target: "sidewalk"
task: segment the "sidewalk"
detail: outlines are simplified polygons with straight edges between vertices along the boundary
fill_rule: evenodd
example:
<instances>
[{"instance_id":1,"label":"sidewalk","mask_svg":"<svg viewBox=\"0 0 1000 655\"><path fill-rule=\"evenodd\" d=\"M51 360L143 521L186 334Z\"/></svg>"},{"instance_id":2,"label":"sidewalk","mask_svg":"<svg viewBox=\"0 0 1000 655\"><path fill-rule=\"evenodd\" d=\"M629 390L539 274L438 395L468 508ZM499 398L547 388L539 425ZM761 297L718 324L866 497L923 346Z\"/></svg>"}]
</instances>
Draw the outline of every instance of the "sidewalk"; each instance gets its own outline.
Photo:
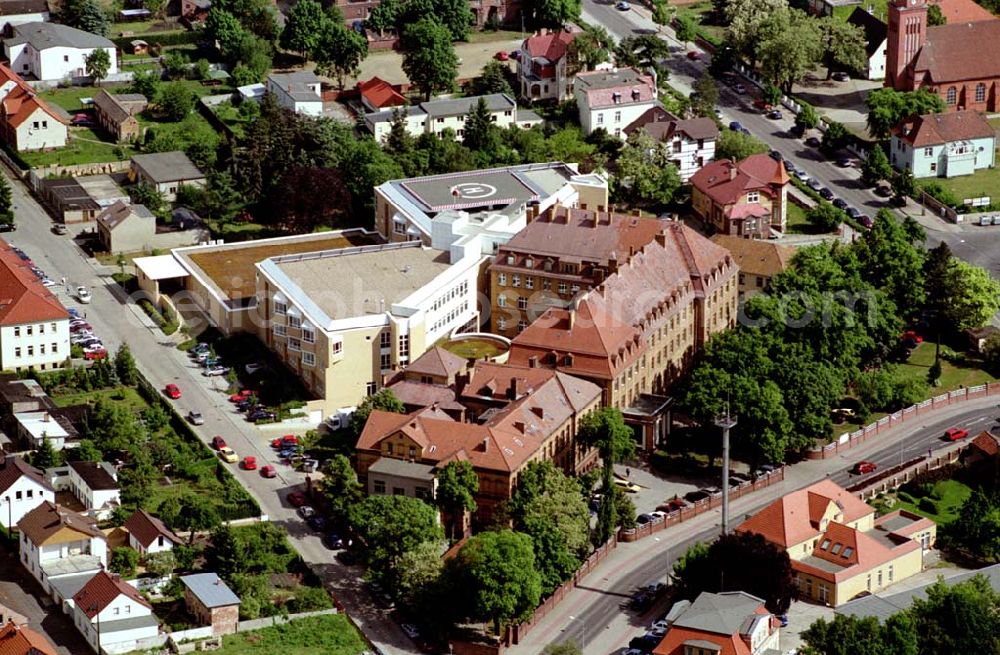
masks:
<instances>
[{"instance_id":1,"label":"sidewalk","mask_svg":"<svg viewBox=\"0 0 1000 655\"><path fill-rule=\"evenodd\" d=\"M578 616L608 602L610 596L623 603L634 587L659 579L664 579L676 558L684 553L691 541L710 539L721 523L721 509L715 509L637 542L620 544L597 569L564 598L562 603L535 626L521 642L507 650L513 655L537 655L547 643L571 639L580 642L582 623L586 626L586 645L583 652L588 655L605 655L618 652L633 637L641 634L649 621L622 610L615 610L608 620L588 621ZM847 462L862 459L874 452L893 446L930 424L948 421L953 416L997 406L997 397L985 397L948 407L928 415L923 420L897 426L861 446L825 460L807 460L787 467L783 481L732 502L730 510L730 526L739 524L745 517L781 496L810 484L845 468Z\"/></svg>"}]
</instances>

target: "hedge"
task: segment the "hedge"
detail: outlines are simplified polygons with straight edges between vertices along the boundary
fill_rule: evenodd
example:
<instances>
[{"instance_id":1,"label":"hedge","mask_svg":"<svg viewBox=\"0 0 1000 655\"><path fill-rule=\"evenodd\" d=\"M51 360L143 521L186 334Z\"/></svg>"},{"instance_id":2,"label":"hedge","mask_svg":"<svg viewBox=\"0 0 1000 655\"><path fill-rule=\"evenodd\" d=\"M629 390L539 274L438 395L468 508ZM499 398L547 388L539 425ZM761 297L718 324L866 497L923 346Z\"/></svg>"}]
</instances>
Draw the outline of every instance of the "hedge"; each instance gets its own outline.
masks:
<instances>
[{"instance_id":1,"label":"hedge","mask_svg":"<svg viewBox=\"0 0 1000 655\"><path fill-rule=\"evenodd\" d=\"M170 46L196 44L203 40L203 35L197 31L183 31L161 32L157 32L142 34L137 34L126 37L116 37L111 39L117 48L127 51L131 51L131 42L138 39L146 41L151 46Z\"/></svg>"}]
</instances>

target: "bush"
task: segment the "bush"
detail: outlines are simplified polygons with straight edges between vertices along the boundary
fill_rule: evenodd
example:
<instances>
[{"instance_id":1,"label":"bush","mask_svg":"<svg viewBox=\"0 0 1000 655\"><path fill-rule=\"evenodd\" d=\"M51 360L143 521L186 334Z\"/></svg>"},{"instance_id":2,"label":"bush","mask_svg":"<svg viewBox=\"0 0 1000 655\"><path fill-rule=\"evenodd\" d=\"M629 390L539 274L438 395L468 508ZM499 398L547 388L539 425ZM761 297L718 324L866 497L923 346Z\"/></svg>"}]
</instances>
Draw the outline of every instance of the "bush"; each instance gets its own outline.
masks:
<instances>
[{"instance_id":1,"label":"bush","mask_svg":"<svg viewBox=\"0 0 1000 655\"><path fill-rule=\"evenodd\" d=\"M139 562L139 553L135 550L126 546L122 546L112 550L108 566L109 570L122 576L122 577L129 578L135 575L136 569Z\"/></svg>"},{"instance_id":2,"label":"bush","mask_svg":"<svg viewBox=\"0 0 1000 655\"><path fill-rule=\"evenodd\" d=\"M946 205L953 207L958 207L962 205L954 193L947 189L937 182L929 182L922 185L924 191L933 198Z\"/></svg>"},{"instance_id":3,"label":"bush","mask_svg":"<svg viewBox=\"0 0 1000 655\"><path fill-rule=\"evenodd\" d=\"M938 507L936 501L929 497L921 498L917 506L920 510L929 513L934 514L938 514Z\"/></svg>"},{"instance_id":4,"label":"bush","mask_svg":"<svg viewBox=\"0 0 1000 655\"><path fill-rule=\"evenodd\" d=\"M321 587L300 587L296 592L294 598L290 600L287 606L289 611L293 613L297 613L314 611L326 609L332 606L331 600L329 594Z\"/></svg>"},{"instance_id":5,"label":"bush","mask_svg":"<svg viewBox=\"0 0 1000 655\"><path fill-rule=\"evenodd\" d=\"M908 503L915 504L917 501L912 495L904 491L900 491L898 494L899 499L903 501Z\"/></svg>"}]
</instances>

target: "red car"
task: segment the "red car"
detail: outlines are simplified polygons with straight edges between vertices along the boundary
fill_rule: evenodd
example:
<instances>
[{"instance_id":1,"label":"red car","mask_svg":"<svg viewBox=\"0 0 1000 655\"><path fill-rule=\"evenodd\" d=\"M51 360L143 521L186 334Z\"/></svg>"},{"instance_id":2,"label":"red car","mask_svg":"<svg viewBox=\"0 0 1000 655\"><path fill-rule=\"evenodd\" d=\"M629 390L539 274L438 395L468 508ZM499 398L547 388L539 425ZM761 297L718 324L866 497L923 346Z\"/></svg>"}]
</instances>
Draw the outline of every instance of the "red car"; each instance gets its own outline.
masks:
<instances>
[{"instance_id":1,"label":"red car","mask_svg":"<svg viewBox=\"0 0 1000 655\"><path fill-rule=\"evenodd\" d=\"M960 428L949 428L944 435L944 439L948 441L957 441L965 438L969 436L968 430Z\"/></svg>"},{"instance_id":2,"label":"red car","mask_svg":"<svg viewBox=\"0 0 1000 655\"><path fill-rule=\"evenodd\" d=\"M924 338L915 331L914 330L910 330L903 333L900 340L907 341L912 341L918 344L923 343Z\"/></svg>"},{"instance_id":3,"label":"red car","mask_svg":"<svg viewBox=\"0 0 1000 655\"><path fill-rule=\"evenodd\" d=\"M297 507L301 507L306 504L306 497L304 493L300 491L294 491L289 493L287 497L288 501L292 506Z\"/></svg>"},{"instance_id":4,"label":"red car","mask_svg":"<svg viewBox=\"0 0 1000 655\"><path fill-rule=\"evenodd\" d=\"M96 350L86 351L84 354L84 359L93 361L107 358L108 354L105 349Z\"/></svg>"},{"instance_id":5,"label":"red car","mask_svg":"<svg viewBox=\"0 0 1000 655\"><path fill-rule=\"evenodd\" d=\"M877 464L869 461L860 461L855 464L852 470L853 473L862 475L867 474L873 472L877 469Z\"/></svg>"},{"instance_id":6,"label":"red car","mask_svg":"<svg viewBox=\"0 0 1000 655\"><path fill-rule=\"evenodd\" d=\"M265 478L276 478L276 468L272 465L269 464L261 467L260 472L261 476Z\"/></svg>"},{"instance_id":7,"label":"red car","mask_svg":"<svg viewBox=\"0 0 1000 655\"><path fill-rule=\"evenodd\" d=\"M495 58L500 61L508 61L510 57L509 58L509 54L505 51L500 51L495 54Z\"/></svg>"},{"instance_id":8,"label":"red car","mask_svg":"<svg viewBox=\"0 0 1000 655\"><path fill-rule=\"evenodd\" d=\"M255 456L245 456L241 464L242 468L245 470L257 470L257 464Z\"/></svg>"},{"instance_id":9,"label":"red car","mask_svg":"<svg viewBox=\"0 0 1000 655\"><path fill-rule=\"evenodd\" d=\"M216 450L219 450L227 445L225 441L222 437L217 435L212 438L211 443L211 447Z\"/></svg>"},{"instance_id":10,"label":"red car","mask_svg":"<svg viewBox=\"0 0 1000 655\"><path fill-rule=\"evenodd\" d=\"M181 392L177 385L171 383L166 385L164 389L164 392L168 398L175 400L181 398Z\"/></svg>"},{"instance_id":11,"label":"red car","mask_svg":"<svg viewBox=\"0 0 1000 655\"><path fill-rule=\"evenodd\" d=\"M256 394L253 390L243 389L237 393L233 394L229 397L230 402L237 403L242 401Z\"/></svg>"},{"instance_id":12,"label":"red car","mask_svg":"<svg viewBox=\"0 0 1000 655\"><path fill-rule=\"evenodd\" d=\"M697 51L689 51L686 55L688 59L693 60L700 60L701 58L701 53Z\"/></svg>"},{"instance_id":13,"label":"red car","mask_svg":"<svg viewBox=\"0 0 1000 655\"><path fill-rule=\"evenodd\" d=\"M273 439L271 442L271 447L275 449L281 449L298 445L297 436L289 434L279 438Z\"/></svg>"}]
</instances>

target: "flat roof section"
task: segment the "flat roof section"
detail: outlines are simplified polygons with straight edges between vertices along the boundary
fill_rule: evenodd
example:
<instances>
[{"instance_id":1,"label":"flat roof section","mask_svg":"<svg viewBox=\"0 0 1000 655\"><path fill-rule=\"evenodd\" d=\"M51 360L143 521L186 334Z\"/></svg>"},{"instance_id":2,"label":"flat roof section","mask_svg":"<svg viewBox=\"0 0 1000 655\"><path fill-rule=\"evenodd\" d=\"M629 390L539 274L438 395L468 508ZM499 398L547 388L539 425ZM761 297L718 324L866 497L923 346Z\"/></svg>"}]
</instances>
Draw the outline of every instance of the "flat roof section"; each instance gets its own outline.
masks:
<instances>
[{"instance_id":1,"label":"flat roof section","mask_svg":"<svg viewBox=\"0 0 1000 655\"><path fill-rule=\"evenodd\" d=\"M512 171L501 169L495 169L484 171L471 171L447 175L412 179L401 182L401 186L409 192L422 206L428 212L437 213L447 210L466 210L487 207L503 208L512 204L531 201L539 199L539 195Z\"/></svg>"},{"instance_id":2,"label":"flat roof section","mask_svg":"<svg viewBox=\"0 0 1000 655\"><path fill-rule=\"evenodd\" d=\"M229 300L239 302L256 294L256 277L255 264L270 258L279 256L337 249L355 246L372 245L378 243L376 234L360 229L339 232L279 238L176 250L174 254L184 259L204 273Z\"/></svg>"},{"instance_id":3,"label":"flat roof section","mask_svg":"<svg viewBox=\"0 0 1000 655\"><path fill-rule=\"evenodd\" d=\"M376 247L345 253L332 252L274 258L270 262L299 289L285 289L288 294L300 293L307 298L330 319L335 320L389 311L392 305L403 300L427 284L451 266L449 252L420 247L397 247L393 244L384 248Z\"/></svg>"}]
</instances>

